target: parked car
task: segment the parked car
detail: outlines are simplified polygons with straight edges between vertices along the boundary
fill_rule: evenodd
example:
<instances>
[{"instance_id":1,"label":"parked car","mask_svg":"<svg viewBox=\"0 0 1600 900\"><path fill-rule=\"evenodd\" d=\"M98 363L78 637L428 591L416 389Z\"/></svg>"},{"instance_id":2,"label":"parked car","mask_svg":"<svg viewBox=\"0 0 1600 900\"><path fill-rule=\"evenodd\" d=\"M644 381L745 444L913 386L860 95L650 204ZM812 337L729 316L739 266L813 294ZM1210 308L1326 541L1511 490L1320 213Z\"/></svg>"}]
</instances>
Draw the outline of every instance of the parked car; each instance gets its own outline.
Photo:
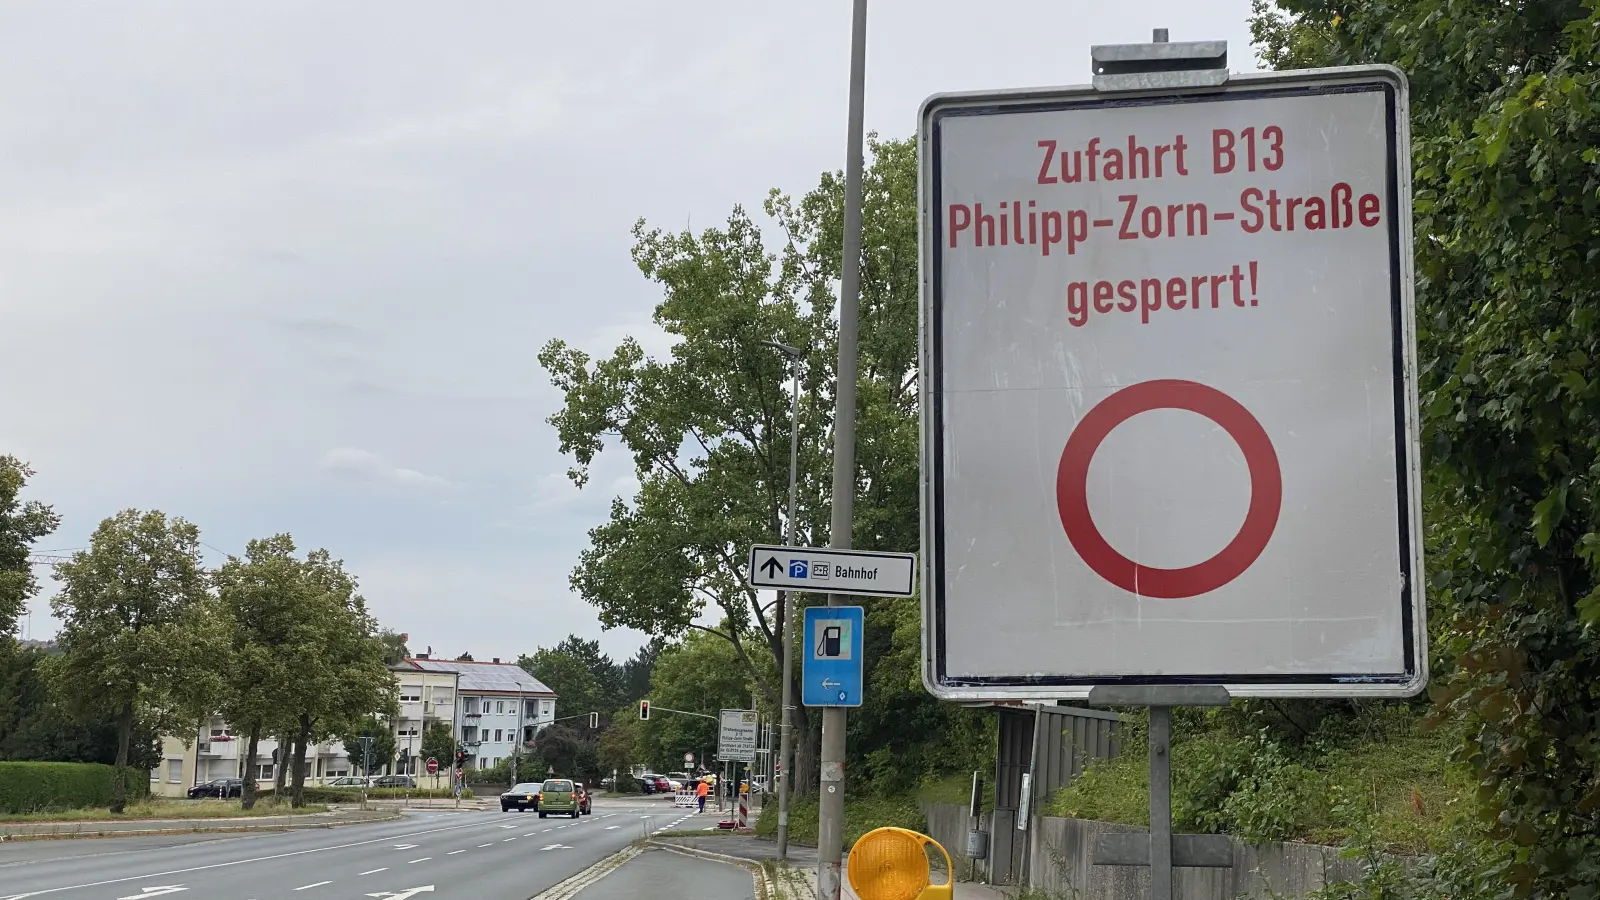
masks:
<instances>
[{"instance_id":1,"label":"parked car","mask_svg":"<svg viewBox=\"0 0 1600 900\"><path fill-rule=\"evenodd\" d=\"M674 792L675 788L672 783L666 776L660 775L647 776L645 777L652 779L657 793L670 793Z\"/></svg>"},{"instance_id":2,"label":"parked car","mask_svg":"<svg viewBox=\"0 0 1600 900\"><path fill-rule=\"evenodd\" d=\"M214 779L214 780L194 786L188 790L187 795L190 799L206 797L211 797L224 799L242 796L243 779L232 778Z\"/></svg>"},{"instance_id":3,"label":"parked car","mask_svg":"<svg viewBox=\"0 0 1600 900\"><path fill-rule=\"evenodd\" d=\"M374 778L371 786L375 788L413 788L417 786L414 777L407 775L386 775Z\"/></svg>"},{"instance_id":4,"label":"parked car","mask_svg":"<svg viewBox=\"0 0 1600 900\"><path fill-rule=\"evenodd\" d=\"M366 776L342 776L328 781L326 787L341 788L362 788L369 787L372 779Z\"/></svg>"},{"instance_id":5,"label":"parked car","mask_svg":"<svg viewBox=\"0 0 1600 900\"><path fill-rule=\"evenodd\" d=\"M566 815L576 820L580 814L574 782L568 779L549 779L544 782L536 796L539 818L545 818L550 814Z\"/></svg>"},{"instance_id":6,"label":"parked car","mask_svg":"<svg viewBox=\"0 0 1600 900\"><path fill-rule=\"evenodd\" d=\"M695 781L691 775L685 772L667 772L666 776L673 784L674 790L679 790Z\"/></svg>"},{"instance_id":7,"label":"parked car","mask_svg":"<svg viewBox=\"0 0 1600 900\"><path fill-rule=\"evenodd\" d=\"M519 783L500 795L500 806L503 813L514 809L518 811L535 810L539 809L539 793L542 787L541 783Z\"/></svg>"},{"instance_id":8,"label":"parked car","mask_svg":"<svg viewBox=\"0 0 1600 900\"><path fill-rule=\"evenodd\" d=\"M642 793L648 795L660 792L656 782L657 775L650 773L644 773L635 779L639 783Z\"/></svg>"},{"instance_id":9,"label":"parked car","mask_svg":"<svg viewBox=\"0 0 1600 900\"><path fill-rule=\"evenodd\" d=\"M591 813L590 796L588 791L581 781L574 780L574 788L578 803L581 815L588 815Z\"/></svg>"}]
</instances>

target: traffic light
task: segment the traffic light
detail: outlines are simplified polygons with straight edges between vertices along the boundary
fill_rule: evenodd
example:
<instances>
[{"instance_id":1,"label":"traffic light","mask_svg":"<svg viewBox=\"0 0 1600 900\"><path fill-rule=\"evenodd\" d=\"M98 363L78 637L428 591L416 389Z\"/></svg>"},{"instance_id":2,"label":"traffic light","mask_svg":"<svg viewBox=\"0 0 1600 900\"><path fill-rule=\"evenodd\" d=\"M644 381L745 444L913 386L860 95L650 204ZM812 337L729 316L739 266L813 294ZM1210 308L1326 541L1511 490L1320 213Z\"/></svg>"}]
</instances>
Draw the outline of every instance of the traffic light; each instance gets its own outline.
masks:
<instances>
[{"instance_id":1,"label":"traffic light","mask_svg":"<svg viewBox=\"0 0 1600 900\"><path fill-rule=\"evenodd\" d=\"M645 721L649 720L650 705L648 700L640 700L639 714L640 720Z\"/></svg>"},{"instance_id":2,"label":"traffic light","mask_svg":"<svg viewBox=\"0 0 1600 900\"><path fill-rule=\"evenodd\" d=\"M465 751L458 749L455 756L457 769L464 767L465 757Z\"/></svg>"},{"instance_id":3,"label":"traffic light","mask_svg":"<svg viewBox=\"0 0 1600 900\"><path fill-rule=\"evenodd\" d=\"M599 725L599 718L597 712L591 712L589 716L591 729L598 729Z\"/></svg>"}]
</instances>

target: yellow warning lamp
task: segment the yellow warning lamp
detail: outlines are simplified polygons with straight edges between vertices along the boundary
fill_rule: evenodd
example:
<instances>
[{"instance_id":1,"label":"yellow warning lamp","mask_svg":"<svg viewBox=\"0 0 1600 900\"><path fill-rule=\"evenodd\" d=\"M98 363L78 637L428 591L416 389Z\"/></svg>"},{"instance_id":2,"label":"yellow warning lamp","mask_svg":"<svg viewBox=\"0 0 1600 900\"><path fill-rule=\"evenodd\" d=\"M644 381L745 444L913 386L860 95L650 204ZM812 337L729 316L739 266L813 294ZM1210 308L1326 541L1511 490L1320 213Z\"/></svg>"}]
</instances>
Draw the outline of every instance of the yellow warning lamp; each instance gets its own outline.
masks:
<instances>
[{"instance_id":1,"label":"yellow warning lamp","mask_svg":"<svg viewBox=\"0 0 1600 900\"><path fill-rule=\"evenodd\" d=\"M857 841L849 854L847 871L851 887L861 900L946 900L953 897L953 882L938 885L930 884L931 866L925 847L932 845L945 858L946 872L954 872L949 855L941 845L930 837L907 829L884 827L869 832Z\"/></svg>"}]
</instances>

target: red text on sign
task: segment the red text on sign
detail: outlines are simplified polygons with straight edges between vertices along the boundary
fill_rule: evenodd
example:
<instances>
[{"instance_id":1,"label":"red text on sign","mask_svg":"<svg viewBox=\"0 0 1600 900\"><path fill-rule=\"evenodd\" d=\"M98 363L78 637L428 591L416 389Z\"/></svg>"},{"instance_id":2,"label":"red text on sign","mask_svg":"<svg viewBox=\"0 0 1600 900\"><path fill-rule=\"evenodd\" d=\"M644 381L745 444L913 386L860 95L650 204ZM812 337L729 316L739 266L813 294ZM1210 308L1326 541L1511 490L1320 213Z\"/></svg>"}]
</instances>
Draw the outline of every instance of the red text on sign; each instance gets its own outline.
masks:
<instances>
[{"instance_id":1,"label":"red text on sign","mask_svg":"<svg viewBox=\"0 0 1600 900\"><path fill-rule=\"evenodd\" d=\"M1222 308L1225 302L1240 308L1257 306L1258 263L1251 260L1245 267L1235 264L1227 272L1199 274L1183 277L1085 281L1069 281L1066 291L1068 322L1075 327L1084 327L1092 315L1104 316L1115 313L1139 313L1141 324L1148 324L1153 314L1163 310Z\"/></svg>"},{"instance_id":2,"label":"red text on sign","mask_svg":"<svg viewBox=\"0 0 1600 900\"><path fill-rule=\"evenodd\" d=\"M1036 143L1041 151L1041 161L1036 183L1046 184L1128 180L1158 178L1171 174L1183 176L1189 175L1185 155L1189 146L1182 135L1177 135L1171 143L1147 145L1140 143L1136 136L1131 135L1126 138L1125 148L1102 143L1100 138L1091 138L1083 149L1059 150L1056 140L1041 140Z\"/></svg>"},{"instance_id":3,"label":"red text on sign","mask_svg":"<svg viewBox=\"0 0 1600 900\"><path fill-rule=\"evenodd\" d=\"M1375 194L1365 193L1358 199L1353 198L1353 190L1349 184L1340 181L1332 186L1326 199L1318 195L1281 197L1275 189L1263 193L1259 188L1248 188L1241 192L1240 205L1243 211L1239 226L1248 233L1256 233L1266 228L1272 231L1294 231L1298 221L1302 230L1350 228L1357 222L1366 227L1375 227L1381 222L1379 197Z\"/></svg>"},{"instance_id":4,"label":"red text on sign","mask_svg":"<svg viewBox=\"0 0 1600 900\"><path fill-rule=\"evenodd\" d=\"M1280 126L1270 125L1261 129L1258 143L1256 127L1247 127L1236 134L1230 129L1214 129L1212 137L1212 151L1213 171L1216 175L1230 173L1242 160L1248 172L1255 173L1258 166L1269 171L1276 171L1282 167L1284 160L1283 149L1284 133Z\"/></svg>"}]
</instances>

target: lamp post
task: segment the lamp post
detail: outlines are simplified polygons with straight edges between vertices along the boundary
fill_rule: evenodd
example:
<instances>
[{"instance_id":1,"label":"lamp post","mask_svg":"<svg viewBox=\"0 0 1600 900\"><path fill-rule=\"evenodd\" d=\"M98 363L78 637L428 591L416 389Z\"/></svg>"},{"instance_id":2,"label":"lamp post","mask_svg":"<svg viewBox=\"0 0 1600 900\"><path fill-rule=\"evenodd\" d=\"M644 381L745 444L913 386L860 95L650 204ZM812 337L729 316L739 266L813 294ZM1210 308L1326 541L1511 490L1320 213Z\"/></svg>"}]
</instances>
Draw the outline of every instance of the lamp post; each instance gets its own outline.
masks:
<instances>
[{"instance_id":1,"label":"lamp post","mask_svg":"<svg viewBox=\"0 0 1600 900\"><path fill-rule=\"evenodd\" d=\"M793 591L780 591L783 614L782 643L782 699L779 759L777 850L779 860L787 860L788 838L789 784L792 777L792 760L793 740L791 714L793 704L792 677L793 618L794 614ZM798 438L798 405L800 389L800 365L805 355L800 349L775 341L763 341L762 345L776 349L789 360L792 370L791 427L789 484L785 544L791 546L795 545Z\"/></svg>"}]
</instances>

